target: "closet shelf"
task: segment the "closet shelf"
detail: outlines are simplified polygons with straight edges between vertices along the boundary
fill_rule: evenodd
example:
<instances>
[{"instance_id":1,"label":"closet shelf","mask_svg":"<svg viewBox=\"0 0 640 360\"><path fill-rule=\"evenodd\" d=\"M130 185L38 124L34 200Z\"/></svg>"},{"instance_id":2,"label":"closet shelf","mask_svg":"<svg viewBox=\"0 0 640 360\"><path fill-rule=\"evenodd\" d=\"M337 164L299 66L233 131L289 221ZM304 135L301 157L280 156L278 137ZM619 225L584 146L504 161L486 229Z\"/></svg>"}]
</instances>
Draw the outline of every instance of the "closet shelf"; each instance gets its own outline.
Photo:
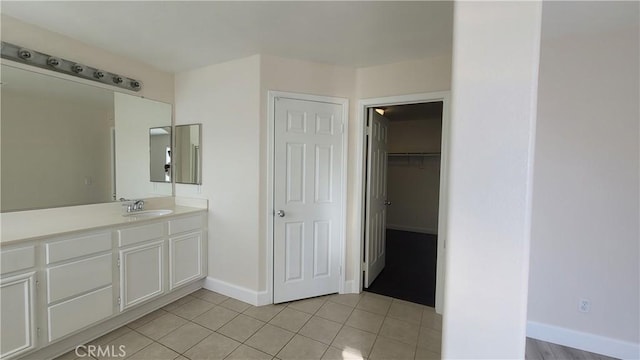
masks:
<instances>
[{"instance_id":1,"label":"closet shelf","mask_svg":"<svg viewBox=\"0 0 640 360\"><path fill-rule=\"evenodd\" d=\"M441 152L408 152L404 153L388 153L388 157L437 157L441 156Z\"/></svg>"}]
</instances>

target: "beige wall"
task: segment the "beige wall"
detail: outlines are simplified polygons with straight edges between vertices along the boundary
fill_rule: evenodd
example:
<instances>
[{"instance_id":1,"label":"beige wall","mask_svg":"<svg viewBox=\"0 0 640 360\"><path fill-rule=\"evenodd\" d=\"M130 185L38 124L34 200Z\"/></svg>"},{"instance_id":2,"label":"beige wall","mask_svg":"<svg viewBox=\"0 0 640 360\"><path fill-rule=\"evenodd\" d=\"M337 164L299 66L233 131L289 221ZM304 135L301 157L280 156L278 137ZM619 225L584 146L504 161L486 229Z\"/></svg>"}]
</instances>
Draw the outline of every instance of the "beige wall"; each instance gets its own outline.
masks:
<instances>
[{"instance_id":1,"label":"beige wall","mask_svg":"<svg viewBox=\"0 0 640 360\"><path fill-rule=\"evenodd\" d=\"M356 92L357 98L361 99L430 92L450 90L451 86L451 54L447 54L439 56L390 64L357 69Z\"/></svg>"},{"instance_id":2,"label":"beige wall","mask_svg":"<svg viewBox=\"0 0 640 360\"><path fill-rule=\"evenodd\" d=\"M560 38L543 38L541 56L535 167L528 316L530 321L550 326L542 329L555 330L551 336L559 332L570 331L600 336L636 346L635 354L626 357L636 357L640 340L639 195L639 77L639 31L637 27L596 34L570 35ZM591 311L583 314L577 310L580 297L591 300ZM638 3L635 3L635 14L638 19ZM566 337L572 342L580 338Z\"/></svg>"},{"instance_id":3,"label":"beige wall","mask_svg":"<svg viewBox=\"0 0 640 360\"><path fill-rule=\"evenodd\" d=\"M99 68L139 80L143 83L143 89L136 94L152 99L172 104L174 99L173 74L154 69L148 65L101 49L93 46L21 21L0 13L1 40L38 51L86 64L93 67Z\"/></svg>"},{"instance_id":4,"label":"beige wall","mask_svg":"<svg viewBox=\"0 0 640 360\"><path fill-rule=\"evenodd\" d=\"M209 264L208 275L217 280L257 292L260 278L264 277L259 266L260 261L259 254L261 234L259 228L264 206L259 202L261 181L260 166L260 155L263 151L260 140L260 55L250 57L176 74L176 124L202 123L202 154L203 162L201 186L176 184L176 196L204 197L209 200Z\"/></svg>"},{"instance_id":5,"label":"beige wall","mask_svg":"<svg viewBox=\"0 0 640 360\"><path fill-rule=\"evenodd\" d=\"M431 157L388 157L388 178L387 182L388 198L393 204L388 208L387 227L400 230L437 234L438 222L440 171L440 156ZM391 121L389 128L389 153L417 152L440 153L442 125L440 119L428 119L401 121Z\"/></svg>"},{"instance_id":6,"label":"beige wall","mask_svg":"<svg viewBox=\"0 0 640 360\"><path fill-rule=\"evenodd\" d=\"M103 102L90 103L75 101L66 97L41 96L28 93L16 93L3 90L1 111L2 125L1 139L2 147L1 171L2 175L2 211L65 206L111 201L112 179L110 150L111 128L113 124L113 105L109 93L105 92Z\"/></svg>"}]
</instances>

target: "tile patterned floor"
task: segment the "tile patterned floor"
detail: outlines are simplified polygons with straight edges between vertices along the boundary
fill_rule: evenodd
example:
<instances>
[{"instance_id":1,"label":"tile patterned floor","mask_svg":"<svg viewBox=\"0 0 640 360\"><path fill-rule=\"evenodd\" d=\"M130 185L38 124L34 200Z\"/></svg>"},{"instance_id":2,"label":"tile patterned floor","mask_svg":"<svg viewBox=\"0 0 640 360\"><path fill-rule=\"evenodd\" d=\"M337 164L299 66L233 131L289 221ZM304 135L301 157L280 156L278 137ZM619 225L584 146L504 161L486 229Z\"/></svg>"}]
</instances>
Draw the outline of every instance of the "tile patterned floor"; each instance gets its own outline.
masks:
<instances>
[{"instance_id":1,"label":"tile patterned floor","mask_svg":"<svg viewBox=\"0 0 640 360\"><path fill-rule=\"evenodd\" d=\"M442 319L432 308L371 293L326 296L282 304L256 307L205 289L201 289L91 342L96 345L125 345L128 359L152 360L249 359L440 359L440 346ZM73 350L56 360L70 360L76 358Z\"/></svg>"}]
</instances>

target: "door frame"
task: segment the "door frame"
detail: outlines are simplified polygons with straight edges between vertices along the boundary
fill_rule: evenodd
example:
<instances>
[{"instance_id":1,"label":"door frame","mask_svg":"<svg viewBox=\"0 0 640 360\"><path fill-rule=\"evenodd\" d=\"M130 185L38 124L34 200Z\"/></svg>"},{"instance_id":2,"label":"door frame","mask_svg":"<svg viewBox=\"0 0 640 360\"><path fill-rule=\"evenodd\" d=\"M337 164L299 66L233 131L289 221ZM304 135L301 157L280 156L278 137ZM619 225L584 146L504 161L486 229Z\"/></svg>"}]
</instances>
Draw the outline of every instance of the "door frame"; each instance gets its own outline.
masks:
<instances>
[{"instance_id":1,"label":"door frame","mask_svg":"<svg viewBox=\"0 0 640 360\"><path fill-rule=\"evenodd\" d=\"M441 145L441 152L438 231L436 288L436 299L435 308L437 313L442 314L444 298L444 262L445 258L447 223L448 185L450 123L450 91L433 92L382 97L376 98L360 99L356 108L357 114L356 131L357 135L356 152L356 164L355 185L355 229L358 233L356 238L360 239L360 243L351 260L355 264L360 264L354 267L354 290L360 293L363 289L362 273L364 270L363 251L365 239L365 208L366 188L364 184L366 177L366 131L367 109L371 107L399 105L439 101L443 102Z\"/></svg>"},{"instance_id":2,"label":"door frame","mask_svg":"<svg viewBox=\"0 0 640 360\"><path fill-rule=\"evenodd\" d=\"M341 159L342 179L342 200L340 205L341 211L342 228L339 232L340 256L339 293L344 293L345 289L346 267L346 240L347 218L348 144L349 100L345 98L280 91L268 90L267 113L267 176L266 223L266 264L267 268L266 295L258 305L272 304L274 300L274 225L274 221L275 159L275 98L283 98L321 102L340 105L342 109L343 122L342 129L342 155Z\"/></svg>"}]
</instances>

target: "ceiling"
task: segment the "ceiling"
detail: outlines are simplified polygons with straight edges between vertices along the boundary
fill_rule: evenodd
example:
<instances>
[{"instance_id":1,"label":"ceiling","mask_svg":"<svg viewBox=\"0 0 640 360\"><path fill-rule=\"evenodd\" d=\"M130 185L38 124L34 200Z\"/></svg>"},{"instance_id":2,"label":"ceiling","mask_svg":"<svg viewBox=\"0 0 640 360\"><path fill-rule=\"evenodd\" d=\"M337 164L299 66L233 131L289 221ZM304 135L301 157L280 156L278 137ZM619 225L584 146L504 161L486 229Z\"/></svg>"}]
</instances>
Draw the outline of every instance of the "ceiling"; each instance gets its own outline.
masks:
<instances>
[{"instance_id":1,"label":"ceiling","mask_svg":"<svg viewBox=\"0 0 640 360\"><path fill-rule=\"evenodd\" d=\"M261 1L255 2L233 1L9 1L2 0L2 13L34 25L143 62L165 71L178 72L260 53L345 66L365 67L449 53L451 49L453 2L421 1L346 1Z\"/></svg>"}]
</instances>

